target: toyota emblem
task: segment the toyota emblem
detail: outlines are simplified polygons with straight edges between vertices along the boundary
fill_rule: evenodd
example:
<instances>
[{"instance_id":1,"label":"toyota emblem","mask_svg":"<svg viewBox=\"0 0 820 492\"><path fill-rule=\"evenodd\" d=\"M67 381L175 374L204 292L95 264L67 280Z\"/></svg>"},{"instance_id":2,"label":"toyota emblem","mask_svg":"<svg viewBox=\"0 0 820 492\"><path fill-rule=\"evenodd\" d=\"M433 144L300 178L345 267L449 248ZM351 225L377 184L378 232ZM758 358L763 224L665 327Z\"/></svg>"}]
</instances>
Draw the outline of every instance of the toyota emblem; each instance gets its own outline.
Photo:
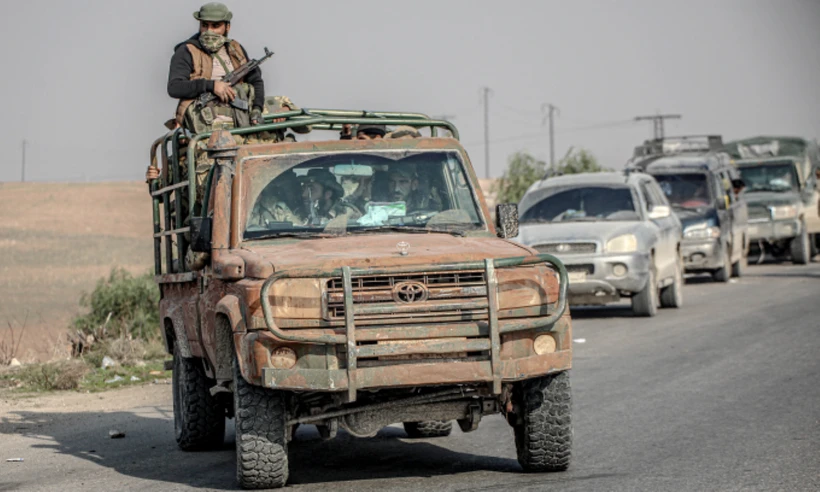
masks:
<instances>
[{"instance_id":1,"label":"toyota emblem","mask_svg":"<svg viewBox=\"0 0 820 492\"><path fill-rule=\"evenodd\" d=\"M426 301L429 295L429 291L425 285L419 282L403 282L395 285L392 292L393 294L393 299L397 302L406 304Z\"/></svg>"}]
</instances>

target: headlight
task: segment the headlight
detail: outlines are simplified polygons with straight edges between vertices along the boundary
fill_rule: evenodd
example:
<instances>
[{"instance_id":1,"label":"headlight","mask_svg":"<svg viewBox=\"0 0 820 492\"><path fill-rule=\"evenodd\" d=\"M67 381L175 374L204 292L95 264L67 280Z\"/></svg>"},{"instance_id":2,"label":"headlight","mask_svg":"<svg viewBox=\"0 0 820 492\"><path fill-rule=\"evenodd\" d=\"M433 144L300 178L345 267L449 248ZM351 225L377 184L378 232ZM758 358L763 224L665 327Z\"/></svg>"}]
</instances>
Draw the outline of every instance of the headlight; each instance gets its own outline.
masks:
<instances>
[{"instance_id":1,"label":"headlight","mask_svg":"<svg viewBox=\"0 0 820 492\"><path fill-rule=\"evenodd\" d=\"M787 219L793 218L797 217L798 212L796 206L792 205L783 205L781 206L777 206L771 207L771 212L774 220Z\"/></svg>"},{"instance_id":2,"label":"headlight","mask_svg":"<svg viewBox=\"0 0 820 492\"><path fill-rule=\"evenodd\" d=\"M322 300L323 293L322 280L315 278L295 278L293 279L284 279L274 282L269 292L269 297L274 318L311 319L322 319Z\"/></svg>"},{"instance_id":3,"label":"headlight","mask_svg":"<svg viewBox=\"0 0 820 492\"><path fill-rule=\"evenodd\" d=\"M557 273L553 273L552 269L544 265L537 265L528 267L504 268L497 270L499 309L508 309L536 307L554 302L557 297L558 278ZM554 293L551 300L550 292Z\"/></svg>"},{"instance_id":4,"label":"headlight","mask_svg":"<svg viewBox=\"0 0 820 492\"><path fill-rule=\"evenodd\" d=\"M635 235L631 234L626 234L624 235L618 236L610 240L606 244L606 251L610 253L629 253L637 250L637 239Z\"/></svg>"},{"instance_id":5,"label":"headlight","mask_svg":"<svg viewBox=\"0 0 820 492\"><path fill-rule=\"evenodd\" d=\"M698 224L693 226L687 227L684 233L684 237L688 239L704 239L719 238L721 234L720 228L715 226L707 226L705 224Z\"/></svg>"}]
</instances>

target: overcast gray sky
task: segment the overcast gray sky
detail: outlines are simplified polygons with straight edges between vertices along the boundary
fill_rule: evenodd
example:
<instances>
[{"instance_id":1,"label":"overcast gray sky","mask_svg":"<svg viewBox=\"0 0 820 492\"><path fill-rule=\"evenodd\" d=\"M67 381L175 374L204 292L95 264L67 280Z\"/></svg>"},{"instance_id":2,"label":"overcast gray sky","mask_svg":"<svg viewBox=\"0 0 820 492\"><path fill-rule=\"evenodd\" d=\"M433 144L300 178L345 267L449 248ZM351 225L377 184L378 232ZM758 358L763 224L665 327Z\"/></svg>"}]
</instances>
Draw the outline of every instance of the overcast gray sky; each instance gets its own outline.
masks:
<instances>
[{"instance_id":1,"label":"overcast gray sky","mask_svg":"<svg viewBox=\"0 0 820 492\"><path fill-rule=\"evenodd\" d=\"M636 144L651 135L651 124L629 122L633 116L661 111L683 114L683 120L667 123L667 134L720 133L729 139L764 133L820 137L820 0L556 1L419 0L411 2L355 0L331 1L231 0L226 2L235 14L231 34L256 58L266 45L277 54L263 68L268 94L287 94L300 106L411 111L452 115L480 177L484 169L481 87L490 87L491 173L500 176L511 153L525 149L544 159L548 156L547 130L542 126L541 105L550 102L561 108L556 121L556 153L559 157L571 146L588 148L607 167L621 167ZM27 179L42 181L139 179L143 174L151 141L164 132L163 122L172 116L175 104L166 94L167 70L173 47L198 28L192 14L202 0L93 0L4 2L0 25L5 36L5 65L0 86L4 110L0 119L0 181L20 180L21 140L28 139Z\"/></svg>"}]
</instances>

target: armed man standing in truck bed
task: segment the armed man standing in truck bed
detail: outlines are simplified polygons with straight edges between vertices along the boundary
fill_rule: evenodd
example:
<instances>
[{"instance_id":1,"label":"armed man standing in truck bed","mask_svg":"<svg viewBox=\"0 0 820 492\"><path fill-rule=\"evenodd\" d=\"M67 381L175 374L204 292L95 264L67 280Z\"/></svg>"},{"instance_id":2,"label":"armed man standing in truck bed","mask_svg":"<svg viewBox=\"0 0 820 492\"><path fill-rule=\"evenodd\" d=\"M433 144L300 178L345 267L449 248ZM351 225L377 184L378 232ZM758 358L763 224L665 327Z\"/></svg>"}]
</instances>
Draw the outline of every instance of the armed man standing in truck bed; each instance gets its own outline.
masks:
<instances>
[{"instance_id":1,"label":"armed man standing in truck bed","mask_svg":"<svg viewBox=\"0 0 820 492\"><path fill-rule=\"evenodd\" d=\"M170 65L168 83L168 94L179 101L174 118L165 124L170 129L182 126L194 133L260 124L265 101L265 89L261 71L258 67L248 73L242 82L233 86L220 79L248 62L249 57L242 44L228 38L233 14L224 4L213 2L204 5L192 15L199 23L199 32L176 46ZM215 101L206 105L195 104L195 99L207 93L212 93L218 97ZM149 181L160 176L157 168L150 166L145 176Z\"/></svg>"}]
</instances>

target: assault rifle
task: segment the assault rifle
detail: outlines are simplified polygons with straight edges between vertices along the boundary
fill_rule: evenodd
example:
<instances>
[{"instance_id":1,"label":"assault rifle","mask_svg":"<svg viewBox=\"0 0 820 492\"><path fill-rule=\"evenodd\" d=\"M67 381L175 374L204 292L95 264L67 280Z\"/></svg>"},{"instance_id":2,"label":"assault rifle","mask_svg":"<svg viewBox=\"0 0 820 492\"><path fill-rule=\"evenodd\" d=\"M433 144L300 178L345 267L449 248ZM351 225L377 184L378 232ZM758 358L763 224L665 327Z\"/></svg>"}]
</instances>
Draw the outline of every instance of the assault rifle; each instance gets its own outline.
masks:
<instances>
[{"instance_id":1,"label":"assault rifle","mask_svg":"<svg viewBox=\"0 0 820 492\"><path fill-rule=\"evenodd\" d=\"M251 60L234 70L224 76L221 81L227 83L232 87L239 83L247 75L258 67L275 53L264 47L265 56L257 60ZM196 103L197 107L202 107L219 98L212 92L205 92L197 98ZM249 110L248 102L237 99L234 99L231 103L232 106L245 111Z\"/></svg>"}]
</instances>

